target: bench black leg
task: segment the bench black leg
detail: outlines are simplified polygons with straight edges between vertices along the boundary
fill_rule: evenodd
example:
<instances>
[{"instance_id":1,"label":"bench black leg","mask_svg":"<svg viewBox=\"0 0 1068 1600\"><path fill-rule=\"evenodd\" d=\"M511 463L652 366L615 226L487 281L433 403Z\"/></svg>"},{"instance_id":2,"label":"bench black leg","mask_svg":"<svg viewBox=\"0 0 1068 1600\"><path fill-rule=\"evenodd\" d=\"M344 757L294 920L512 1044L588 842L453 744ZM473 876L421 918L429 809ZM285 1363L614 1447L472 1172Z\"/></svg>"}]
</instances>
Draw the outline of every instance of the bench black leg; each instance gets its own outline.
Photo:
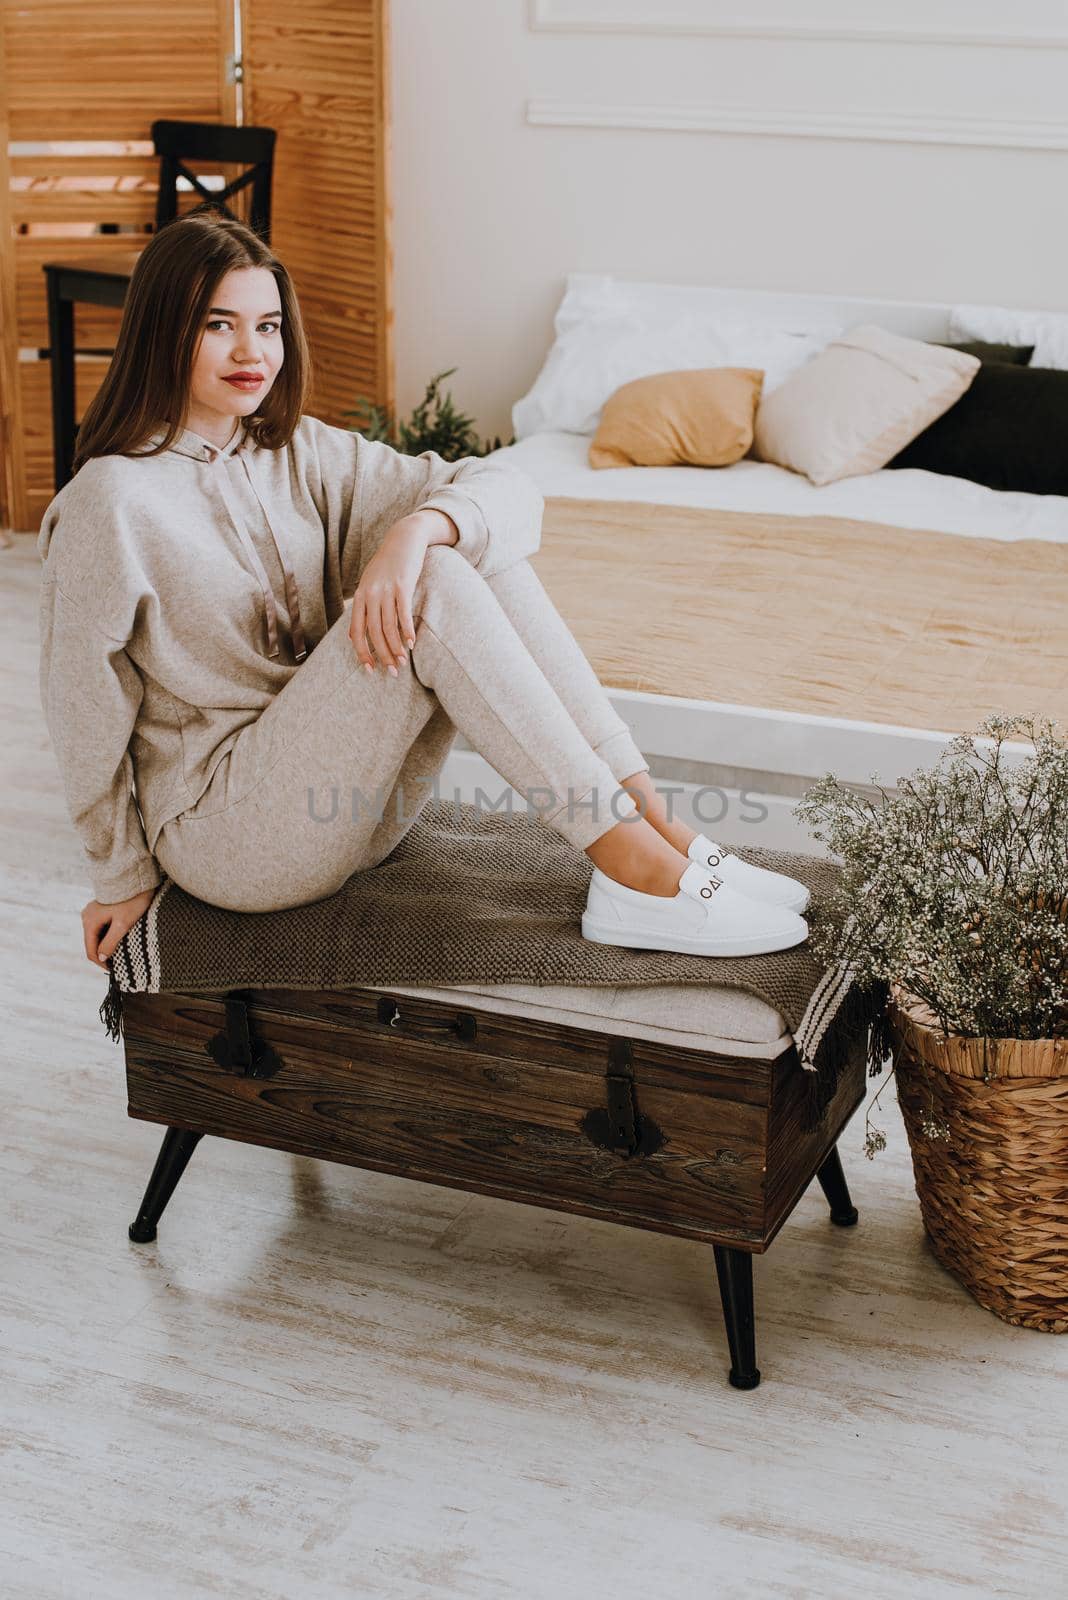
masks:
<instances>
[{"instance_id":1,"label":"bench black leg","mask_svg":"<svg viewBox=\"0 0 1068 1600\"><path fill-rule=\"evenodd\" d=\"M857 1223L859 1213L852 1203L836 1145L830 1152L817 1172L817 1177L831 1208L831 1221L840 1226L851 1226Z\"/></svg>"},{"instance_id":2,"label":"bench black leg","mask_svg":"<svg viewBox=\"0 0 1068 1600\"><path fill-rule=\"evenodd\" d=\"M729 1374L730 1385L742 1389L753 1389L760 1383L760 1373L755 1363L755 1338L751 1252L713 1244L718 1279L727 1332L732 1365Z\"/></svg>"},{"instance_id":3,"label":"bench black leg","mask_svg":"<svg viewBox=\"0 0 1068 1600\"><path fill-rule=\"evenodd\" d=\"M137 1217L128 1230L130 1239L136 1242L149 1242L157 1237L157 1224L201 1137L201 1133L171 1127L165 1135Z\"/></svg>"}]
</instances>

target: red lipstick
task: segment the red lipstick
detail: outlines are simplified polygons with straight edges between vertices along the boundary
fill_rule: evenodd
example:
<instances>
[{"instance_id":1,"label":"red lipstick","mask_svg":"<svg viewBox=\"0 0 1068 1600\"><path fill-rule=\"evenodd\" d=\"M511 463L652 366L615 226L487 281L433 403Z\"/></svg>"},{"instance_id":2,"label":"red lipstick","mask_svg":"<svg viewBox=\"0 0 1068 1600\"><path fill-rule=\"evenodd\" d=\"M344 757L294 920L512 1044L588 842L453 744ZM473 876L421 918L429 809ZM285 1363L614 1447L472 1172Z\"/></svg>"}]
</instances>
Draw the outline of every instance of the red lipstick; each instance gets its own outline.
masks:
<instances>
[{"instance_id":1,"label":"red lipstick","mask_svg":"<svg viewBox=\"0 0 1068 1600\"><path fill-rule=\"evenodd\" d=\"M224 381L239 389L253 390L257 388L263 383L264 379L262 374L251 372L239 372L225 377Z\"/></svg>"}]
</instances>

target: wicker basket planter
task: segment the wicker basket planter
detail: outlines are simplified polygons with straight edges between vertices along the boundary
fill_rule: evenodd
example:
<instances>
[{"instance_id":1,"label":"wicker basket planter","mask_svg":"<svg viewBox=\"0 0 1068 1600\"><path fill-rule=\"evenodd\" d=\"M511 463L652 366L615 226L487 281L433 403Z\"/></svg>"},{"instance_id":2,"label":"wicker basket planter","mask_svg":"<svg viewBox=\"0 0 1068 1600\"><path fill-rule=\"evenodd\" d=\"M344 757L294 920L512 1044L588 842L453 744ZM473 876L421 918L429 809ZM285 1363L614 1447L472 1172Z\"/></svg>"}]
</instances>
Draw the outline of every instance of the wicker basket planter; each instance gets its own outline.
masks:
<instances>
[{"instance_id":1,"label":"wicker basket planter","mask_svg":"<svg viewBox=\"0 0 1068 1600\"><path fill-rule=\"evenodd\" d=\"M1034 1039L945 1037L932 1013L914 997L895 987L888 1012L898 1094L908 1136L922 1217L936 1257L981 1305L1009 1323L1057 1333L1068 1332L1068 1039Z\"/></svg>"}]
</instances>

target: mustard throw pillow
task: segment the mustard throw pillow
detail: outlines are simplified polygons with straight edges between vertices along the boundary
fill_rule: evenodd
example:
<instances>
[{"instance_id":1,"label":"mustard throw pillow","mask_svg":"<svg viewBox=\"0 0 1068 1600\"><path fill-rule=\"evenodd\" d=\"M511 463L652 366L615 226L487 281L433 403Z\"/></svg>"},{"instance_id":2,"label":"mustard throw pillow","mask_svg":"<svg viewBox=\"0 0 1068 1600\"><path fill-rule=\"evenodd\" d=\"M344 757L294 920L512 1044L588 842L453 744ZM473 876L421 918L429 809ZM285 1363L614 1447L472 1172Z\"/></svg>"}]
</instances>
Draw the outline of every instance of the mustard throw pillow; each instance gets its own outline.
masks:
<instances>
[{"instance_id":1,"label":"mustard throw pillow","mask_svg":"<svg viewBox=\"0 0 1068 1600\"><path fill-rule=\"evenodd\" d=\"M628 382L615 391L604 405L597 432L588 449L590 467L667 466L686 464L707 467L726 466L744 457L752 445L754 421L765 375L761 369L715 368L662 372Z\"/></svg>"}]
</instances>

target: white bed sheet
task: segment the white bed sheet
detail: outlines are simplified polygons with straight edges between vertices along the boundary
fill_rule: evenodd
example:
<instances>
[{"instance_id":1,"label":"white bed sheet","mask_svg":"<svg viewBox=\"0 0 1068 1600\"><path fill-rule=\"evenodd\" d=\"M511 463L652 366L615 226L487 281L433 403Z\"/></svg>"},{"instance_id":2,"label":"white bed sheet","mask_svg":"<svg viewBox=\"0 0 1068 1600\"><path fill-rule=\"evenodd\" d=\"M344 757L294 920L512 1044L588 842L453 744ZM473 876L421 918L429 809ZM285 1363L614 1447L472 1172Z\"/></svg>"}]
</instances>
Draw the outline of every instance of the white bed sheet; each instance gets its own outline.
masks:
<instances>
[{"instance_id":1,"label":"white bed sheet","mask_svg":"<svg viewBox=\"0 0 1068 1600\"><path fill-rule=\"evenodd\" d=\"M997 491L966 480L915 469L885 470L816 487L803 476L774 465L746 459L725 468L671 467L590 468L587 459L589 436L562 432L536 433L494 453L526 472L546 495L649 502L803 516L834 516L1006 541L1025 539L1068 543L1068 497Z\"/></svg>"}]
</instances>

